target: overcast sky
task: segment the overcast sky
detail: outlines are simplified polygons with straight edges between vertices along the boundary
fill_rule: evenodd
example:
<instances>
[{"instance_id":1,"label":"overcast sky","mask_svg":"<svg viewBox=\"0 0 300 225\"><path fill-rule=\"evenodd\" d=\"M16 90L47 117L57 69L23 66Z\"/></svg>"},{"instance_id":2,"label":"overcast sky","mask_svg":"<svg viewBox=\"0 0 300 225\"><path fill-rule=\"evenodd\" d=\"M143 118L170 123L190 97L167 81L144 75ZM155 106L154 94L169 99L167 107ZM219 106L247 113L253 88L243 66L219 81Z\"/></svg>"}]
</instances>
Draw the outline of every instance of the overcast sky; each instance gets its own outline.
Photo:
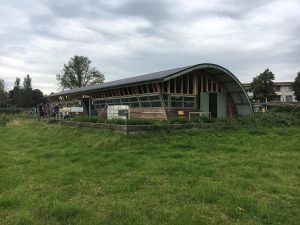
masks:
<instances>
[{"instance_id":1,"label":"overcast sky","mask_svg":"<svg viewBox=\"0 0 300 225\"><path fill-rule=\"evenodd\" d=\"M23 79L28 73L32 78L33 88L39 88L45 93L55 92L59 89L55 74L60 73L64 65L73 55L83 55L89 57L93 65L105 74L107 81L178 67L206 62L219 64L230 70L243 82L249 82L267 67L274 72L277 81L293 81L300 68L300 0L253 0L249 1L243 0L153 0L149 1L135 0L27 0L0 1L0 78L5 80L7 89L11 89L14 81L17 76Z\"/></svg>"}]
</instances>

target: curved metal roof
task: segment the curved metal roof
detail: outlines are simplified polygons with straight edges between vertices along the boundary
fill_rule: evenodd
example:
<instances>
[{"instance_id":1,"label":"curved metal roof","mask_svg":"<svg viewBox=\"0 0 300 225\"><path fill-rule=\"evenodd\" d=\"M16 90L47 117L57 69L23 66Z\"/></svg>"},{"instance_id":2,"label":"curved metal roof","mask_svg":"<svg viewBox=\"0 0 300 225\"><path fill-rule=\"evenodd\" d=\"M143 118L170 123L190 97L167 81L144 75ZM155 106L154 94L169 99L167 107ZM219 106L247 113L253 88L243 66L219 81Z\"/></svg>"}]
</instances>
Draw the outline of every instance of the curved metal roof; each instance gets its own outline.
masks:
<instances>
[{"instance_id":1,"label":"curved metal roof","mask_svg":"<svg viewBox=\"0 0 300 225\"><path fill-rule=\"evenodd\" d=\"M162 71L147 74L128 78L104 83L97 84L89 86L67 90L52 94L46 97L53 97L79 93L85 94L96 90L107 89L128 85L143 83L165 81L199 69L206 72L206 74L214 76L220 81L227 90L231 96L233 101L236 106L239 115L253 115L253 109L251 103L247 94L243 86L237 78L228 70L221 66L215 64L207 63L202 63L204 64L199 64Z\"/></svg>"}]
</instances>

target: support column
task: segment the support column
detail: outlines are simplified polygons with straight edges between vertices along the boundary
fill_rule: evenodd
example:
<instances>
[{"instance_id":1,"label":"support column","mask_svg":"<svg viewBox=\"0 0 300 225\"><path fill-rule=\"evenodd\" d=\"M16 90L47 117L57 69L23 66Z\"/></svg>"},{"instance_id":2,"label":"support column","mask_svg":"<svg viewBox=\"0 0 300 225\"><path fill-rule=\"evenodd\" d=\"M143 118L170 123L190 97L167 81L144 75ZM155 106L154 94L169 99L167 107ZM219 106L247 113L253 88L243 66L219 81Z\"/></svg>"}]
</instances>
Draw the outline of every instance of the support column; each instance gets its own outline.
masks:
<instances>
[{"instance_id":1,"label":"support column","mask_svg":"<svg viewBox=\"0 0 300 225\"><path fill-rule=\"evenodd\" d=\"M89 98L89 109L88 107L89 114L89 118L91 115L91 98Z\"/></svg>"}]
</instances>

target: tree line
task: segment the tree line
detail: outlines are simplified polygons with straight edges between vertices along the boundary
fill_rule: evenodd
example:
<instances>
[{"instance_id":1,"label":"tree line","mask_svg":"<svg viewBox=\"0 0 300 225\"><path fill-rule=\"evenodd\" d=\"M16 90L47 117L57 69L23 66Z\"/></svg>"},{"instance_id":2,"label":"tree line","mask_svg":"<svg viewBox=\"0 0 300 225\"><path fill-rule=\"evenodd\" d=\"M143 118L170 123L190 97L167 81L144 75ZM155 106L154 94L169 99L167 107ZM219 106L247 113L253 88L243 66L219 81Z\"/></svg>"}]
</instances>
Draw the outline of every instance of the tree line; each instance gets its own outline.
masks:
<instances>
[{"instance_id":1,"label":"tree line","mask_svg":"<svg viewBox=\"0 0 300 225\"><path fill-rule=\"evenodd\" d=\"M38 104L43 103L45 103L45 99L41 90L32 88L32 80L29 74L28 75L24 77L22 87L21 84L21 80L18 76L15 81L13 89L8 92L5 91L5 83L3 79L0 79L0 108L12 107L17 108L27 108L34 107Z\"/></svg>"},{"instance_id":2,"label":"tree line","mask_svg":"<svg viewBox=\"0 0 300 225\"><path fill-rule=\"evenodd\" d=\"M250 86L253 92L253 100L263 102L271 101L276 96L274 80L275 80L275 76L272 71L271 72L268 68L263 72L258 75L258 76L254 77L252 82L251 82ZM294 81L291 86L291 88L294 92L295 97L297 101L300 101L300 72L298 72L296 77Z\"/></svg>"},{"instance_id":3,"label":"tree line","mask_svg":"<svg viewBox=\"0 0 300 225\"><path fill-rule=\"evenodd\" d=\"M75 55L74 57L71 57L68 63L64 65L63 69L61 74L55 75L58 81L61 89L69 89L91 85L98 83L103 83L105 78L104 74L99 71L94 67L91 66L91 62L88 57ZM8 92L5 91L5 84L3 79L0 79L0 108L10 107L21 108L27 108L34 107L41 103L45 103L46 99L43 97L43 93L38 89L32 89L32 80L29 74L23 79L23 84L21 87L21 79L18 77L16 78L13 89Z\"/></svg>"},{"instance_id":4,"label":"tree line","mask_svg":"<svg viewBox=\"0 0 300 225\"><path fill-rule=\"evenodd\" d=\"M91 62L88 57L75 55L74 57L71 57L67 64L64 64L61 74L56 75L56 77L61 89L69 89L81 87L98 83L103 83L105 79L104 74L100 72L94 67L91 66ZM23 108L34 107L38 104L46 102L44 97L43 99L43 93L38 89L32 89L32 81L29 74L23 79L23 84L21 87L21 80L17 77L15 81L13 89L7 93L5 90L4 80L0 79L0 108L3 107L12 106L18 108ZM254 77L250 85L250 86L253 91L253 100L262 102L266 101L270 101L276 96L274 80L275 80L275 75L269 69L265 69L265 71ZM300 101L300 73L299 71L291 87L297 100Z\"/></svg>"}]
</instances>

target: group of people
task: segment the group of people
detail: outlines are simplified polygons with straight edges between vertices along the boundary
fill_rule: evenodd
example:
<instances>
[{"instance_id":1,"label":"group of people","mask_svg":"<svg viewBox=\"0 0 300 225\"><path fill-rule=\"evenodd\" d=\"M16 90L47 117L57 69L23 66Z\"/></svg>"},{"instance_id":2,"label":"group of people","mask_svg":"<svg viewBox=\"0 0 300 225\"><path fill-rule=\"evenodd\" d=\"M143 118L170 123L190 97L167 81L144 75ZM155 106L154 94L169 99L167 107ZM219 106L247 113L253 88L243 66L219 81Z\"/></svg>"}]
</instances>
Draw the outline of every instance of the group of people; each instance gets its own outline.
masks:
<instances>
[{"instance_id":1,"label":"group of people","mask_svg":"<svg viewBox=\"0 0 300 225\"><path fill-rule=\"evenodd\" d=\"M52 106L48 104L45 104L42 103L38 104L36 108L36 112L39 116L40 117L44 118L57 117L59 113L59 107L58 105Z\"/></svg>"}]
</instances>

